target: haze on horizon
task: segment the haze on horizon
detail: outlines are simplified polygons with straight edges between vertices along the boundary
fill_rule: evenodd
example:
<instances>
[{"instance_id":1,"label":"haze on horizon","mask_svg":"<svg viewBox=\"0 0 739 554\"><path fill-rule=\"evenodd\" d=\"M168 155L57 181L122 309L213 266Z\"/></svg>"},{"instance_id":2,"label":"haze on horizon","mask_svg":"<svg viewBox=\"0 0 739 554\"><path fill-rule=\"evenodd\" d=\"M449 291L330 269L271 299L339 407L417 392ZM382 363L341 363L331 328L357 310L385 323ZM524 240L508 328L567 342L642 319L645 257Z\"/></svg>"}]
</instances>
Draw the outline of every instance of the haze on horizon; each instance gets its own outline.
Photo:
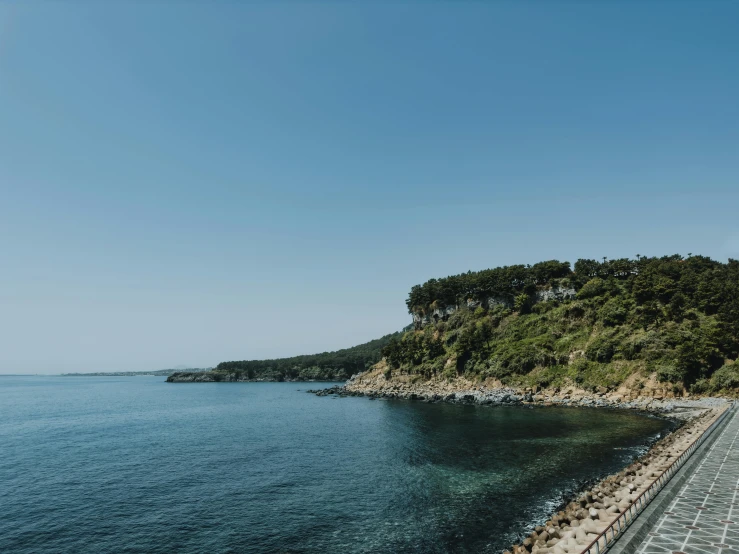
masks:
<instances>
[{"instance_id":1,"label":"haze on horizon","mask_svg":"<svg viewBox=\"0 0 739 554\"><path fill-rule=\"evenodd\" d=\"M698 253L722 260L739 257L739 72L739 3L695 2L527 3L140 3L3 3L0 12L0 374L151 370L179 366L206 367L225 360L281 357L348 347L397 330L410 322L404 303L409 288L430 278L501 265L545 260Z\"/></svg>"}]
</instances>

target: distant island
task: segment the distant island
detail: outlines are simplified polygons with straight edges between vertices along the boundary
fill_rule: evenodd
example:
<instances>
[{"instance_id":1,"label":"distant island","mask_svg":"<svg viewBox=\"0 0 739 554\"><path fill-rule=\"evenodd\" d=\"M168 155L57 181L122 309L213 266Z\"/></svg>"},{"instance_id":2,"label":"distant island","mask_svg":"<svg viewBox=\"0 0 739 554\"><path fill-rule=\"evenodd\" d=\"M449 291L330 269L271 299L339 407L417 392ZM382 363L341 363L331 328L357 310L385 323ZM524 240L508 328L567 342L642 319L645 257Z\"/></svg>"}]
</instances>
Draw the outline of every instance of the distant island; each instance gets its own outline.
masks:
<instances>
[{"instance_id":1,"label":"distant island","mask_svg":"<svg viewBox=\"0 0 739 554\"><path fill-rule=\"evenodd\" d=\"M72 377L107 376L168 376L178 372L182 372L183 368L179 368L175 369L166 369L146 371L129 371L107 372L77 373L63 373L62 376ZM214 368L187 368L186 371L190 373L203 373L211 371Z\"/></svg>"}]
</instances>

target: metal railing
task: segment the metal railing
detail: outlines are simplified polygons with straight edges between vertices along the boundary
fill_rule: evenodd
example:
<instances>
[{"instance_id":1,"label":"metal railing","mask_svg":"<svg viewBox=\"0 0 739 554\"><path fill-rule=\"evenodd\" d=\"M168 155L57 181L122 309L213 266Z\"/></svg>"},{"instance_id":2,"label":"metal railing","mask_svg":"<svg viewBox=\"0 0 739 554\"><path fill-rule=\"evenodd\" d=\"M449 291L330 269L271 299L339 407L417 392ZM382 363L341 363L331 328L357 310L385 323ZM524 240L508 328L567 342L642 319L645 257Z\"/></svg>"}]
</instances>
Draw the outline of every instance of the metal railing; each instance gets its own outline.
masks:
<instances>
[{"instance_id":1,"label":"metal railing","mask_svg":"<svg viewBox=\"0 0 739 554\"><path fill-rule=\"evenodd\" d=\"M735 401L731 406L720 415L699 437L695 439L685 451L681 454L630 504L629 508L623 512L611 523L587 546L582 550L580 554L601 554L607 551L621 535L635 520L639 515L685 463L696 450L737 406Z\"/></svg>"}]
</instances>

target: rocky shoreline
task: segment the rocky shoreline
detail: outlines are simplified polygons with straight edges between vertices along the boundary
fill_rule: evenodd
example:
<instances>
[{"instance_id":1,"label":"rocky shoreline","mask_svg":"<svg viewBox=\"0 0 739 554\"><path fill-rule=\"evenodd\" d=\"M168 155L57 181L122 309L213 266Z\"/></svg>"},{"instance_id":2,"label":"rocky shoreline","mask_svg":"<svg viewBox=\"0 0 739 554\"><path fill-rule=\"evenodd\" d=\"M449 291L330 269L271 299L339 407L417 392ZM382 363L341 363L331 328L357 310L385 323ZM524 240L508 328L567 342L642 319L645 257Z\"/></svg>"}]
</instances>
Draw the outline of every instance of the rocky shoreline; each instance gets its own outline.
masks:
<instances>
[{"instance_id":1,"label":"rocky shoreline","mask_svg":"<svg viewBox=\"0 0 739 554\"><path fill-rule=\"evenodd\" d=\"M388 379L378 372L370 372L355 376L344 384L328 388L306 391L321 396L365 396L371 399L405 399L430 403L441 402L484 405L561 406L637 410L673 419L682 423L673 432L653 444L648 452L618 473L605 478L584 492L580 493L544 523L535 527L522 541L503 554L579 554L590 544L652 484L670 464L726 410L730 407L730 401L720 398L655 398L655 394L643 397L623 390L617 391L601 390L594 393L571 387L560 390L520 390L507 387L490 388L462 380L442 381L406 382Z\"/></svg>"},{"instance_id":2,"label":"rocky shoreline","mask_svg":"<svg viewBox=\"0 0 739 554\"><path fill-rule=\"evenodd\" d=\"M594 393L571 387L547 390L527 389L521 390L503 386L492 388L478 385L461 379L454 381L431 380L422 382L407 382L388 380L381 376L362 374L354 376L345 383L333 387L308 391L320 396L364 396L374 399L405 399L430 403L445 402L463 404L498 405L567 406L575 407L612 408L642 411L683 420L695 417L705 410L726 405L726 400L715 398L672 398L624 395L622 391L610 391L604 388Z\"/></svg>"}]
</instances>

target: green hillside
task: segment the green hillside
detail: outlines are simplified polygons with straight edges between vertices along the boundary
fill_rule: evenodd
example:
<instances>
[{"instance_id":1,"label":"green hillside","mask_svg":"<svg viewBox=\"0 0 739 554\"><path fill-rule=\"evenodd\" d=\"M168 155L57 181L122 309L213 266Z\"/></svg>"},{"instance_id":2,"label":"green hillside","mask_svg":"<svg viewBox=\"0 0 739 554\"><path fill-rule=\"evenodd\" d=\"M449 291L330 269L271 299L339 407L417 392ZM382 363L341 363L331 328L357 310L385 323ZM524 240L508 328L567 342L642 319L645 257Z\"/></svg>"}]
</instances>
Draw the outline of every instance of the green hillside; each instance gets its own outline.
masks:
<instances>
[{"instance_id":1,"label":"green hillside","mask_svg":"<svg viewBox=\"0 0 739 554\"><path fill-rule=\"evenodd\" d=\"M214 371L218 373L227 373L236 374L242 379L258 379L279 381L290 380L346 380L353 374L364 371L380 360L382 348L388 345L392 339L399 337L402 333L393 333L354 347L323 353L268 360L259 360L231 361L219 363Z\"/></svg>"},{"instance_id":2,"label":"green hillside","mask_svg":"<svg viewBox=\"0 0 739 554\"><path fill-rule=\"evenodd\" d=\"M571 382L582 387L616 386L635 374L642 378L654 373L660 381L671 383L676 391L684 387L695 392L716 392L739 387L739 364L734 364L739 352L739 261L720 263L704 256L673 257L577 261L572 270L568 262L549 261L529 266L510 266L431 280L411 289L407 302L417 328L393 339L382 350L388 364L386 377L398 373L430 378L436 376L498 379L505 384L549 386Z\"/></svg>"}]
</instances>

